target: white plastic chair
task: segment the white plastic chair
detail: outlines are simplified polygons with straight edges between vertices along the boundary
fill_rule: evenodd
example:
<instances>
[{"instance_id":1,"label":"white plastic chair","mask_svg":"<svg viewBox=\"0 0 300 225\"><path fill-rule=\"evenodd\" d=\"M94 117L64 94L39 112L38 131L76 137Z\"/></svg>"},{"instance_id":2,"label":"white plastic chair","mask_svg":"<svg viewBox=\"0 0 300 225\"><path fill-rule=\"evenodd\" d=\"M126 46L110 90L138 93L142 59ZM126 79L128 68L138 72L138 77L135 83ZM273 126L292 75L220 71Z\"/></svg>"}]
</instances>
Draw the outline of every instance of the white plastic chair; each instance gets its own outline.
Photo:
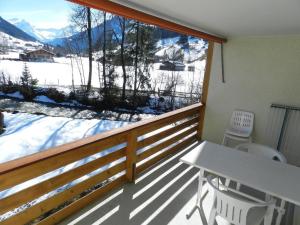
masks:
<instances>
[{"instance_id":1,"label":"white plastic chair","mask_svg":"<svg viewBox=\"0 0 300 225\"><path fill-rule=\"evenodd\" d=\"M264 157L274 160L284 163L288 163L286 158L283 154L272 148L267 146L253 143L245 143L237 146L235 148L242 151L245 151L251 154L255 154ZM278 214L275 225L279 225L281 222L282 218L285 213L285 206L286 202L282 199L280 205L277 209L278 210ZM238 182L236 186L237 190L240 190L241 185ZM266 195L266 199L270 199L270 195ZM227 182L227 186L229 185L229 181L225 181Z\"/></svg>"},{"instance_id":2,"label":"white plastic chair","mask_svg":"<svg viewBox=\"0 0 300 225\"><path fill-rule=\"evenodd\" d=\"M273 199L267 202L260 200L246 194L233 189L231 189L218 183L218 185L214 185L212 176L207 176L207 182L210 187L214 192L214 201L212 209L210 215L208 225L214 225L215 219L218 215L232 224L237 225L260 225L264 221L265 225L271 225L275 204Z\"/></svg>"},{"instance_id":3,"label":"white plastic chair","mask_svg":"<svg viewBox=\"0 0 300 225\"><path fill-rule=\"evenodd\" d=\"M239 141L248 142L252 142L252 138L251 136L253 129L254 117L254 113L245 111L235 110L232 115L231 119L230 120L229 128L225 130L224 136L223 139L223 145L227 145L228 138L229 139L231 139Z\"/></svg>"}]
</instances>

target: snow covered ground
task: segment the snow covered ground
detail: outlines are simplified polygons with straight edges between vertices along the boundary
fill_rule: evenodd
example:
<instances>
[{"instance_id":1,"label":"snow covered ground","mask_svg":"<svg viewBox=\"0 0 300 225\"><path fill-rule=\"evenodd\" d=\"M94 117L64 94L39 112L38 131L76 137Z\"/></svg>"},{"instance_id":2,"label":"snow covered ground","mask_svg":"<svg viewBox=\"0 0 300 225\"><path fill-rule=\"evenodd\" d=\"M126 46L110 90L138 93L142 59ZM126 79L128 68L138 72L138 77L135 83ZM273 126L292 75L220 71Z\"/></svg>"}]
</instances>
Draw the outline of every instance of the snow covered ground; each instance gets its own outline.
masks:
<instances>
[{"instance_id":1,"label":"snow covered ground","mask_svg":"<svg viewBox=\"0 0 300 225\"><path fill-rule=\"evenodd\" d=\"M61 117L53 117L41 115L36 115L24 113L10 114L12 113L4 113L6 131L0 137L0 163L19 158L23 156L42 151L49 148L76 140L126 125L129 122L120 121L100 120L94 119L90 120L76 119Z\"/></svg>"},{"instance_id":2,"label":"snow covered ground","mask_svg":"<svg viewBox=\"0 0 300 225\"><path fill-rule=\"evenodd\" d=\"M54 57L54 63L46 62L27 62L27 65L33 77L38 79L39 85L44 86L51 85L68 86L72 86L72 73L74 80L74 85L87 84L88 68L88 57L82 57L81 60L77 57L73 59L71 64L71 58L63 57ZM197 83L202 82L204 74L205 64L205 59L201 58L205 53L205 47L206 43L202 40L193 38L189 38L189 43L190 49L181 50L184 52L185 70L176 72L162 70L158 70L161 63L154 63L151 67L150 71L152 88L156 85L156 89L160 88L161 90L165 89L167 77L170 77L175 74L182 82L177 87L177 92L189 92L189 89L191 82ZM7 37L8 47L11 49L5 54L0 54L0 75L2 71L4 74L9 75L12 81L18 82L23 70L24 62L9 59L19 59L19 53L23 53L26 50L32 50L41 47L41 43L27 42L11 37ZM166 54L169 55L175 50L180 50L182 47L177 44L178 38L170 38L161 40L157 44L157 49L156 56L160 57ZM98 73L102 74L102 64L99 62L93 61L93 68L92 85L97 88L100 86ZM118 86L122 87L122 69L121 66L116 67L116 71L119 76L116 81ZM127 74L133 76L134 69L129 67L128 68ZM188 67L194 67L196 71L188 71Z\"/></svg>"},{"instance_id":3,"label":"snow covered ground","mask_svg":"<svg viewBox=\"0 0 300 225\"><path fill-rule=\"evenodd\" d=\"M72 83L72 70L71 63L69 58L62 57L60 58L54 58L55 63L45 62L26 62L32 76L38 79L39 83L38 84L44 86L51 85L70 86ZM179 76L184 83L178 85L177 91L181 91L182 92L187 91L188 85L192 80L202 81L204 75L205 61L197 61L193 63L187 65L185 71L171 72L172 71L159 70L160 63L156 63L152 65L151 72L151 80L152 84L157 81L162 77L166 80L167 77L171 77L173 72L174 73ZM0 73L3 72L9 76L13 82L18 82L23 70L24 64L22 61L5 60L0 60ZM99 87L98 68L102 69L102 63L97 64L97 62L93 61L93 70L92 85L95 87ZM74 65L74 85L81 85L81 80L79 71L77 65ZM117 66L116 70L120 75L117 81L118 85L121 87L122 82L121 78L122 68ZM85 75L87 80L88 59L83 57L83 68L85 68ZM187 66L191 65L195 67L195 72L187 71ZM165 82L167 81L163 81L160 88L164 90Z\"/></svg>"}]
</instances>

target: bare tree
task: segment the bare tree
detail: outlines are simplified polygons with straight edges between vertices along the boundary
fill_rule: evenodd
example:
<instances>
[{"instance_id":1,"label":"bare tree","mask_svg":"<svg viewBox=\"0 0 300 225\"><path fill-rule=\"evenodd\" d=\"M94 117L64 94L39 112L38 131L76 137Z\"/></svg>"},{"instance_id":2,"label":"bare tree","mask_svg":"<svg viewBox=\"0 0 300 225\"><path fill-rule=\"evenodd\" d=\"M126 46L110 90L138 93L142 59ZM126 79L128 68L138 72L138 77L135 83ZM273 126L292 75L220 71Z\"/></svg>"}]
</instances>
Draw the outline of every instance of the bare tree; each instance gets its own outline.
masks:
<instances>
[{"instance_id":1,"label":"bare tree","mask_svg":"<svg viewBox=\"0 0 300 225\"><path fill-rule=\"evenodd\" d=\"M136 34L135 53L135 68L134 81L133 98L137 97L136 96L137 88L138 70L138 64L139 48L139 33L140 25L139 21L137 21L136 26L136 32L135 36Z\"/></svg>"},{"instance_id":2,"label":"bare tree","mask_svg":"<svg viewBox=\"0 0 300 225\"><path fill-rule=\"evenodd\" d=\"M91 88L92 74L92 59L93 61L92 53L93 49L92 48L92 33L91 16L91 12L90 8L86 7L87 15L87 26L88 42L88 46L89 64L89 73L87 87L87 92L89 92Z\"/></svg>"},{"instance_id":3,"label":"bare tree","mask_svg":"<svg viewBox=\"0 0 300 225\"><path fill-rule=\"evenodd\" d=\"M92 22L91 9L88 7L79 6L75 6L74 8L73 6L73 12L71 16L71 21L74 26L81 31L81 32L84 36L86 35L87 44L88 46L87 48L88 52L89 66L88 79L86 88L86 92L89 92L91 88L92 74L92 54L93 50L92 45ZM82 51L81 46L78 46L81 51Z\"/></svg>"},{"instance_id":4,"label":"bare tree","mask_svg":"<svg viewBox=\"0 0 300 225\"><path fill-rule=\"evenodd\" d=\"M122 69L122 79L123 77L122 86L122 96L121 98L124 103L125 99L125 95L127 79L126 68L125 53L124 55L125 47L126 23L126 18L119 16L118 17L119 27L121 31L121 37L119 37L119 35L114 32L115 38L120 46L120 58Z\"/></svg>"},{"instance_id":5,"label":"bare tree","mask_svg":"<svg viewBox=\"0 0 300 225\"><path fill-rule=\"evenodd\" d=\"M127 78L126 71L125 60L124 51L125 35L126 23L126 19L122 17L123 18L118 17L121 19L119 19L121 30L121 39L120 43L121 51L121 60L123 76L122 94L122 101L125 101L125 96L126 84Z\"/></svg>"},{"instance_id":6,"label":"bare tree","mask_svg":"<svg viewBox=\"0 0 300 225\"><path fill-rule=\"evenodd\" d=\"M107 90L106 75L106 34L107 36L106 29L106 23L107 17L106 12L103 12L103 45L102 50L103 54L102 58L103 76L104 91L106 94Z\"/></svg>"}]
</instances>

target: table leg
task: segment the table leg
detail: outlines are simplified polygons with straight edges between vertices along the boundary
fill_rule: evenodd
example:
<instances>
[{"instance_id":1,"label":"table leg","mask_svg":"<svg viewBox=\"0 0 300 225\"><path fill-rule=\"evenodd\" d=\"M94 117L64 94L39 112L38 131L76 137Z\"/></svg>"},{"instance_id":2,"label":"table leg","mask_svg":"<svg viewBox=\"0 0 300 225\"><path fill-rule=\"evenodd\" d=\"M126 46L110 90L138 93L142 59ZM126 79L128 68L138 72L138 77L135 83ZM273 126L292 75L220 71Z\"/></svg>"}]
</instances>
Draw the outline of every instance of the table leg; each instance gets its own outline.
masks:
<instances>
[{"instance_id":1,"label":"table leg","mask_svg":"<svg viewBox=\"0 0 300 225\"><path fill-rule=\"evenodd\" d=\"M192 209L186 216L187 219L189 219L198 207L199 209L200 207L200 203L201 199L202 191L204 181L203 177L204 179L204 170L202 169L200 169L198 180L198 187L196 203L194 207Z\"/></svg>"}]
</instances>

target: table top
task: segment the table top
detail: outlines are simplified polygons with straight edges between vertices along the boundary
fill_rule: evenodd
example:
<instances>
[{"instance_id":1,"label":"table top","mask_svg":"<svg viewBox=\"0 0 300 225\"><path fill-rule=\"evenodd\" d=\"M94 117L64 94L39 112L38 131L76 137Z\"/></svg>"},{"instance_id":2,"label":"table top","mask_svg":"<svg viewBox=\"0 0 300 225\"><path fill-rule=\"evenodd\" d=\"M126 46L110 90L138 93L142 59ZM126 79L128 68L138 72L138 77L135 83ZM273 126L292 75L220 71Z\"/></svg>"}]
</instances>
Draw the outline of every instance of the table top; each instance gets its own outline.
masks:
<instances>
[{"instance_id":1,"label":"table top","mask_svg":"<svg viewBox=\"0 0 300 225\"><path fill-rule=\"evenodd\" d=\"M245 185L288 201L297 205L300 205L300 168L295 166L268 159L252 154L209 142L208 141L204 141L180 159L182 162L204 170L233 180Z\"/></svg>"}]
</instances>

